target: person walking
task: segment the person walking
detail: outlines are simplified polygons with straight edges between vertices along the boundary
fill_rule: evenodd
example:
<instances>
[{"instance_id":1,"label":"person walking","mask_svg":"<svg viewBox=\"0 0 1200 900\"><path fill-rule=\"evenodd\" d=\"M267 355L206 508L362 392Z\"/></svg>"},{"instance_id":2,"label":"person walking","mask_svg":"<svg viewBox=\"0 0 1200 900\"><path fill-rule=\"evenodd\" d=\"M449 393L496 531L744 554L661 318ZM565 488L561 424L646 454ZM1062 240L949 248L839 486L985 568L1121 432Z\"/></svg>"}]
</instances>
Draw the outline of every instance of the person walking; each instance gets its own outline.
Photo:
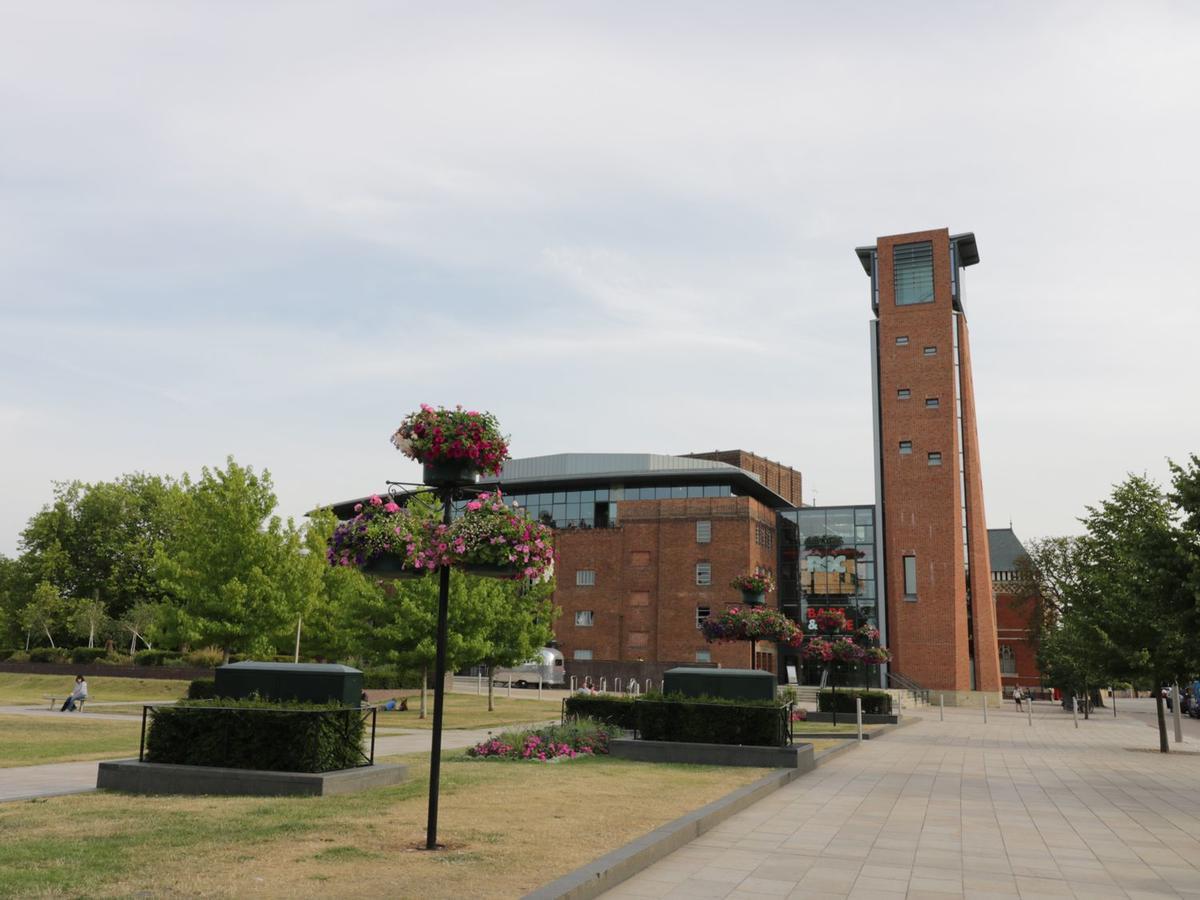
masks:
<instances>
[{"instance_id":1,"label":"person walking","mask_svg":"<svg viewBox=\"0 0 1200 900\"><path fill-rule=\"evenodd\" d=\"M1013 698L1018 712L1022 711L1022 706L1023 694L1019 685L1013 689Z\"/></svg>"},{"instance_id":2,"label":"person walking","mask_svg":"<svg viewBox=\"0 0 1200 900\"><path fill-rule=\"evenodd\" d=\"M81 703L87 699L88 690L86 681L82 675L77 675L76 682L72 693L66 700L59 711L76 711L76 703Z\"/></svg>"}]
</instances>

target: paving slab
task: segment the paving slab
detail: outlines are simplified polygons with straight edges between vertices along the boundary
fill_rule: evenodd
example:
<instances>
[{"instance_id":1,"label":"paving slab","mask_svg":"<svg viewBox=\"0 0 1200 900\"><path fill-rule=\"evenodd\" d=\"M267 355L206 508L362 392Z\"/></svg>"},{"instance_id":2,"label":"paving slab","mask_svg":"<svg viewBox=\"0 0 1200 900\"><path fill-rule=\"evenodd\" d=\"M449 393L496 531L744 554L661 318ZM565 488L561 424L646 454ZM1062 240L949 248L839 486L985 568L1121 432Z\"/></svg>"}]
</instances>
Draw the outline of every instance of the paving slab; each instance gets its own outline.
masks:
<instances>
[{"instance_id":1,"label":"paving slab","mask_svg":"<svg viewBox=\"0 0 1200 900\"><path fill-rule=\"evenodd\" d=\"M979 710L946 709L944 722L935 706L908 713L920 721L836 758L776 791L605 894L612 897L902 897L912 900L923 897L1200 897L1200 738L1189 735L1167 755L1157 753L1157 736L1142 716L1111 717L1102 710L1076 728L1070 714L1053 704L1037 703L1031 726L1024 712L990 710L986 725Z\"/></svg>"}]
</instances>

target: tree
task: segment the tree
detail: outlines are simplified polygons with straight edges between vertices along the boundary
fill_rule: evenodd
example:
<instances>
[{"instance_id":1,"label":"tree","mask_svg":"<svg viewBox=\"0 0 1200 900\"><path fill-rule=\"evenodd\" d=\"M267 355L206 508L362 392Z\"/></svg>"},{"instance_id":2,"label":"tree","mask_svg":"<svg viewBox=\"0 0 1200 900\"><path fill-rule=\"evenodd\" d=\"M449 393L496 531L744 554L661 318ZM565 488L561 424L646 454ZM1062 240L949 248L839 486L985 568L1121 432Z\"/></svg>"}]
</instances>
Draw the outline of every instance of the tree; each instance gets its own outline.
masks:
<instances>
[{"instance_id":1,"label":"tree","mask_svg":"<svg viewBox=\"0 0 1200 900\"><path fill-rule=\"evenodd\" d=\"M1198 624L1196 594L1183 537L1175 526L1175 509L1160 487L1144 477L1132 475L1114 488L1111 497L1088 509L1083 521L1087 533L1080 539L1079 584L1064 620L1064 627L1074 627L1073 618L1094 648L1095 661L1109 680L1136 681L1148 679L1155 685L1187 680L1200 670L1200 644L1195 639ZM1155 691L1162 753L1169 751L1161 692ZM1177 474L1177 496L1189 496L1190 481L1185 474Z\"/></svg>"},{"instance_id":2,"label":"tree","mask_svg":"<svg viewBox=\"0 0 1200 900\"><path fill-rule=\"evenodd\" d=\"M162 605L151 601L139 600L128 608L118 621L120 629L130 634L130 656L136 652L136 644L139 639L146 645L147 649L152 649L150 638L153 629L163 616Z\"/></svg>"},{"instance_id":3,"label":"tree","mask_svg":"<svg viewBox=\"0 0 1200 900\"><path fill-rule=\"evenodd\" d=\"M522 664L531 658L553 638L553 620L560 611L552 603L553 581L526 585L520 582L470 579L475 584L468 584L468 590L477 597L475 606L483 615L481 630L486 647L479 661L488 667L488 710L494 711L494 677L496 668Z\"/></svg>"},{"instance_id":4,"label":"tree","mask_svg":"<svg viewBox=\"0 0 1200 900\"><path fill-rule=\"evenodd\" d=\"M97 597L75 601L69 615L69 622L72 632L80 636L86 635L88 639L88 648L94 647L97 633L102 631L109 621L106 605Z\"/></svg>"},{"instance_id":5,"label":"tree","mask_svg":"<svg viewBox=\"0 0 1200 900\"><path fill-rule=\"evenodd\" d=\"M321 569L304 556L301 535L290 520L285 523L272 514L276 504L269 472L257 475L252 468L240 466L230 456L224 470L204 468L197 482L184 477L182 492L174 498L172 514L176 524L170 538L156 550L155 562L158 584L170 599L164 628L176 642L222 646L227 656L235 650L270 656L292 635L297 617L311 605L321 590Z\"/></svg>"},{"instance_id":6,"label":"tree","mask_svg":"<svg viewBox=\"0 0 1200 900\"><path fill-rule=\"evenodd\" d=\"M52 632L61 625L64 609L64 602L58 589L48 581L42 581L35 589L29 603L21 611L21 623L29 631L39 631L45 634L52 648L56 647Z\"/></svg>"}]
</instances>

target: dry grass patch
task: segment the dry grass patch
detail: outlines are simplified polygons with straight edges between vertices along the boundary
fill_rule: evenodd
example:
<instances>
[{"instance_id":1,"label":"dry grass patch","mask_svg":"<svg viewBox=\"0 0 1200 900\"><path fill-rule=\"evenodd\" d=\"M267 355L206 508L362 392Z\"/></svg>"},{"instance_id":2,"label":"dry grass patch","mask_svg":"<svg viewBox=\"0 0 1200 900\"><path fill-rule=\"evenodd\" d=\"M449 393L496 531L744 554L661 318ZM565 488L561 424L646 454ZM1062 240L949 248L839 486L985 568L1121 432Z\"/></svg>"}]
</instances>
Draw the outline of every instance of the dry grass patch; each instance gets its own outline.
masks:
<instances>
[{"instance_id":1,"label":"dry grass patch","mask_svg":"<svg viewBox=\"0 0 1200 900\"><path fill-rule=\"evenodd\" d=\"M85 714L63 713L61 718L26 715L0 715L0 768L84 760L137 756L140 736L140 720L114 721L88 718Z\"/></svg>"},{"instance_id":2,"label":"dry grass patch","mask_svg":"<svg viewBox=\"0 0 1200 900\"><path fill-rule=\"evenodd\" d=\"M150 889L154 896L189 895L215 897L373 896L435 898L517 897L642 834L762 776L766 770L645 764L607 758L583 759L553 764L469 760L460 754L446 754L443 765L439 836L447 849L429 854L423 848L428 765L421 754L402 758L410 767L411 780L403 786L350 797L287 799L238 798L134 797L105 793L53 798L38 804L0 805L0 895L125 896Z\"/></svg>"},{"instance_id":3,"label":"dry grass patch","mask_svg":"<svg viewBox=\"0 0 1200 900\"><path fill-rule=\"evenodd\" d=\"M99 701L132 701L177 699L186 695L189 684L188 680L143 679L106 676L88 676L89 699ZM60 703L70 694L74 686L74 675L55 675L0 673L0 705L47 705L44 697L53 696L59 698Z\"/></svg>"}]
</instances>

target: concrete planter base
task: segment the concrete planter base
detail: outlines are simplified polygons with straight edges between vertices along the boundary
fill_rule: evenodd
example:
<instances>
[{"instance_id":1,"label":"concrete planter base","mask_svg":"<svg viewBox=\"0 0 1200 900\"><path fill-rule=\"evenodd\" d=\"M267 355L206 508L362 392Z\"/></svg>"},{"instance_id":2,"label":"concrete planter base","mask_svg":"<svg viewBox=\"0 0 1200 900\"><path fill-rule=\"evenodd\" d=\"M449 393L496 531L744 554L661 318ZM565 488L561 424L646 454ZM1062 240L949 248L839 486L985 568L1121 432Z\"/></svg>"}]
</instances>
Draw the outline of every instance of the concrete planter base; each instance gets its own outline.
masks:
<instances>
[{"instance_id":1,"label":"concrete planter base","mask_svg":"<svg viewBox=\"0 0 1200 900\"><path fill-rule=\"evenodd\" d=\"M815 767L812 744L796 744L786 747L770 747L622 739L611 741L610 754L615 757L639 761L713 765L782 768L796 768L805 773Z\"/></svg>"},{"instance_id":2,"label":"concrete planter base","mask_svg":"<svg viewBox=\"0 0 1200 900\"><path fill-rule=\"evenodd\" d=\"M402 783L407 776L407 767L393 764L382 764L322 773L297 773L149 763L133 759L99 763L97 788L147 794L202 794L236 796L327 796L352 793Z\"/></svg>"},{"instance_id":3,"label":"concrete planter base","mask_svg":"<svg viewBox=\"0 0 1200 900\"><path fill-rule=\"evenodd\" d=\"M863 713L863 724L898 724L899 720L898 714L869 714ZM807 712L805 721L809 722L832 723L834 714L830 712ZM856 720L855 714L851 712L846 713L838 712L837 719L839 725L848 724L854 724Z\"/></svg>"}]
</instances>

